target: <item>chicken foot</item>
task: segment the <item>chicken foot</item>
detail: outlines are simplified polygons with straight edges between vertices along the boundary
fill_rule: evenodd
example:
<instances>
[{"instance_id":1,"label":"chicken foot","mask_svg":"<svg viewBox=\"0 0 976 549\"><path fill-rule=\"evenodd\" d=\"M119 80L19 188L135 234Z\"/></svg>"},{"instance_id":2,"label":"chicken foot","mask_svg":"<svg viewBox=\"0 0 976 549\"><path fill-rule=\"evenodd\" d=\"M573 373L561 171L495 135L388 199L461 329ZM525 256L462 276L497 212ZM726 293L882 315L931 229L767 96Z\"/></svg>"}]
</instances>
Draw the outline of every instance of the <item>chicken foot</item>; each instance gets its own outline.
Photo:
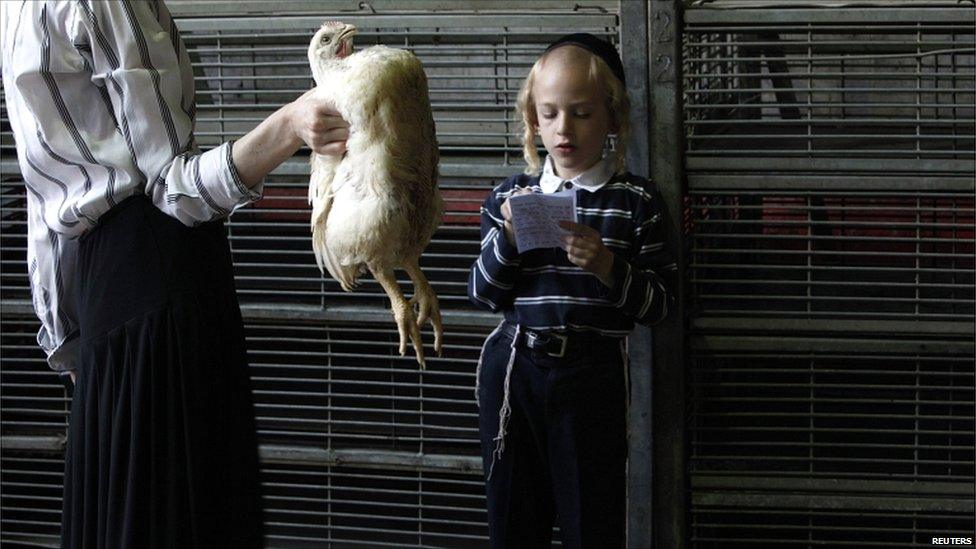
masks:
<instances>
[{"instance_id":1,"label":"chicken foot","mask_svg":"<svg viewBox=\"0 0 976 549\"><path fill-rule=\"evenodd\" d=\"M419 324L416 320L412 306L404 296L396 280L393 269L384 269L368 265L369 269L375 278L380 284L389 297L393 314L396 321L400 339L399 344L399 352L401 356L405 356L408 335L413 346L421 369L425 369L425 361Z\"/></svg>"},{"instance_id":2,"label":"chicken foot","mask_svg":"<svg viewBox=\"0 0 976 549\"><path fill-rule=\"evenodd\" d=\"M420 268L417 258L405 263L404 268L414 284L414 295L409 301L411 306L417 305L417 325L421 328L429 318L433 328L435 337L434 346L438 356L442 356L442 342L443 330L438 298Z\"/></svg>"}]
</instances>

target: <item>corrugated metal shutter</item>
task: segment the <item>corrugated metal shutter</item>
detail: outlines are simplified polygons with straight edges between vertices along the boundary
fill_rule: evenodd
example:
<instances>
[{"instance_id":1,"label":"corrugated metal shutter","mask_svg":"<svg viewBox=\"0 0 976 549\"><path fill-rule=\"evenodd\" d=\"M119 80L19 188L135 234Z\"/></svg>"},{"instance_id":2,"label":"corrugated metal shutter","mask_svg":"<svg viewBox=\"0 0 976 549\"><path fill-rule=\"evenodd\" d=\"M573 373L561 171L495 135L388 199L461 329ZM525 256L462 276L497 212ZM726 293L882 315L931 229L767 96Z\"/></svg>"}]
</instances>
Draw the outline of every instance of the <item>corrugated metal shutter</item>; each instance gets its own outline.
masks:
<instances>
[{"instance_id":1,"label":"corrugated metal shutter","mask_svg":"<svg viewBox=\"0 0 976 549\"><path fill-rule=\"evenodd\" d=\"M379 43L410 49L422 59L428 74L441 151L441 187L447 206L445 221L422 258L422 266L441 299L446 327L444 358L429 358L426 371L420 372L412 356L398 357L396 332L381 288L369 277L357 293L343 293L335 282L319 275L309 244L306 159L294 158L267 179L263 201L235 213L228 226L245 320L262 452L268 544L274 547L325 545L464 547L484 545L487 536L473 388L475 367L481 343L498 319L471 310L465 296L466 273L478 249L478 207L491 186L520 169L521 153L515 134L514 101L522 78L547 43L570 30L588 31L617 41L618 3L612 0L579 7L550 1L513 8L513 2L477 3L426 2L442 11L424 13L424 2L410 3L411 12L358 10L352 13L319 13L319 4L293 3L294 13L269 15L268 6L222 4L203 14L198 3L170 3L197 71L197 140L204 149L246 133L268 114L312 86L305 52L312 33L324 19L336 18L358 25L357 48ZM56 546L60 516L61 458L67 401L33 341L37 326L30 312L25 260L24 186L17 172L12 139L4 111L2 133L3 178L0 203L3 311L0 399L3 415L2 539L4 546ZM475 13L471 7L495 7L494 11Z\"/></svg>"},{"instance_id":2,"label":"corrugated metal shutter","mask_svg":"<svg viewBox=\"0 0 976 549\"><path fill-rule=\"evenodd\" d=\"M931 547L933 537L973 537L974 436L973 287L974 24L972 8L883 8L790 9L787 2L715 2L688 8L684 33L686 150L693 235L690 244L692 302L690 396L691 541L693 547Z\"/></svg>"}]
</instances>

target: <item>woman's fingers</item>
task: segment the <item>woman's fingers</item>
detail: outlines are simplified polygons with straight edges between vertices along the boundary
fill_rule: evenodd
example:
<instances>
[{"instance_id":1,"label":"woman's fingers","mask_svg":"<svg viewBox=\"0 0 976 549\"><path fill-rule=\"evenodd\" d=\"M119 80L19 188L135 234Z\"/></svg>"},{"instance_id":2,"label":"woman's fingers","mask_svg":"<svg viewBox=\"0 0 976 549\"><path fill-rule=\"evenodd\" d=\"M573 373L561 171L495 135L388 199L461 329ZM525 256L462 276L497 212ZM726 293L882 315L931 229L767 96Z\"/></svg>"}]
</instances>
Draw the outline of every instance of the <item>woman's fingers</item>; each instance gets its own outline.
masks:
<instances>
[{"instance_id":1,"label":"woman's fingers","mask_svg":"<svg viewBox=\"0 0 976 549\"><path fill-rule=\"evenodd\" d=\"M314 89L307 92L295 101L296 111L294 130L298 137L317 154L328 155L340 155L345 152L346 142L349 138L350 126L337 110L334 104L316 94Z\"/></svg>"}]
</instances>

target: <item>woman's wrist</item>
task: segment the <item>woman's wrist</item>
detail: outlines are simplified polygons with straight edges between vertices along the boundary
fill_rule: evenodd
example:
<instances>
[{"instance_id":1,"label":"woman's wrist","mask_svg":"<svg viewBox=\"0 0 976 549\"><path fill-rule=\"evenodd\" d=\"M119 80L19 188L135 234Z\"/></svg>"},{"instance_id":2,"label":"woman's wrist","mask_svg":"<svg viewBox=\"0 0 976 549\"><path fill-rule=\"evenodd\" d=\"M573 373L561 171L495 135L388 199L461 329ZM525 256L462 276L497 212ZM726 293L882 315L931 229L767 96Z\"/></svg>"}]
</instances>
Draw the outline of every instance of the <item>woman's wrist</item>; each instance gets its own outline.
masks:
<instances>
[{"instance_id":1,"label":"woman's wrist","mask_svg":"<svg viewBox=\"0 0 976 549\"><path fill-rule=\"evenodd\" d=\"M236 141L232 149L232 160L241 179L248 188L252 188L281 163L291 157L300 147L302 142L294 130L294 106L288 104L272 114L256 127Z\"/></svg>"},{"instance_id":2,"label":"woman's wrist","mask_svg":"<svg viewBox=\"0 0 976 549\"><path fill-rule=\"evenodd\" d=\"M287 104L277 112L282 118L282 122L286 131L289 147L293 147L295 152L301 149L305 144L299 132L299 126L301 118L300 113L301 109L299 103L302 99L300 98Z\"/></svg>"}]
</instances>

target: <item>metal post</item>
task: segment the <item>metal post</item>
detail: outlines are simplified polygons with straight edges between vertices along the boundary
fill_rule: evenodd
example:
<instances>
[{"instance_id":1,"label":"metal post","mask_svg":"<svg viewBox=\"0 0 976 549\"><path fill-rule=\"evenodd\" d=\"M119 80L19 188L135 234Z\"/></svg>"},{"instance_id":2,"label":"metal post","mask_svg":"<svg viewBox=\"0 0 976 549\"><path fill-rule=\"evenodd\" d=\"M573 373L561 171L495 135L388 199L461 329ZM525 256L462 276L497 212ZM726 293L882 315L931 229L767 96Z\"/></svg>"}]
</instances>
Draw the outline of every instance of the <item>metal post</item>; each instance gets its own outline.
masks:
<instances>
[{"instance_id":1,"label":"metal post","mask_svg":"<svg viewBox=\"0 0 976 549\"><path fill-rule=\"evenodd\" d=\"M627 547L650 547L652 538L651 490L652 485L651 344L651 329L639 325L628 339L629 376L630 394L628 410L627 531ZM628 92L631 102L631 122L633 130L629 143L627 164L630 171L645 176L650 176L648 87L648 4L645 0L625 0L621 2L620 21L620 48L628 84Z\"/></svg>"},{"instance_id":2,"label":"metal post","mask_svg":"<svg viewBox=\"0 0 976 549\"><path fill-rule=\"evenodd\" d=\"M649 81L651 113L650 148L653 158L650 174L666 204L672 246L678 266L677 309L667 320L655 326L652 349L653 375L652 396L653 480L652 501L653 545L658 548L683 549L687 546L688 479L686 461L685 377L686 373L684 315L685 256L683 231L685 180L683 165L684 135L681 97L682 65L680 37L681 25L681 2L677 0L649 0ZM648 547L652 544L643 544L630 547Z\"/></svg>"}]
</instances>

